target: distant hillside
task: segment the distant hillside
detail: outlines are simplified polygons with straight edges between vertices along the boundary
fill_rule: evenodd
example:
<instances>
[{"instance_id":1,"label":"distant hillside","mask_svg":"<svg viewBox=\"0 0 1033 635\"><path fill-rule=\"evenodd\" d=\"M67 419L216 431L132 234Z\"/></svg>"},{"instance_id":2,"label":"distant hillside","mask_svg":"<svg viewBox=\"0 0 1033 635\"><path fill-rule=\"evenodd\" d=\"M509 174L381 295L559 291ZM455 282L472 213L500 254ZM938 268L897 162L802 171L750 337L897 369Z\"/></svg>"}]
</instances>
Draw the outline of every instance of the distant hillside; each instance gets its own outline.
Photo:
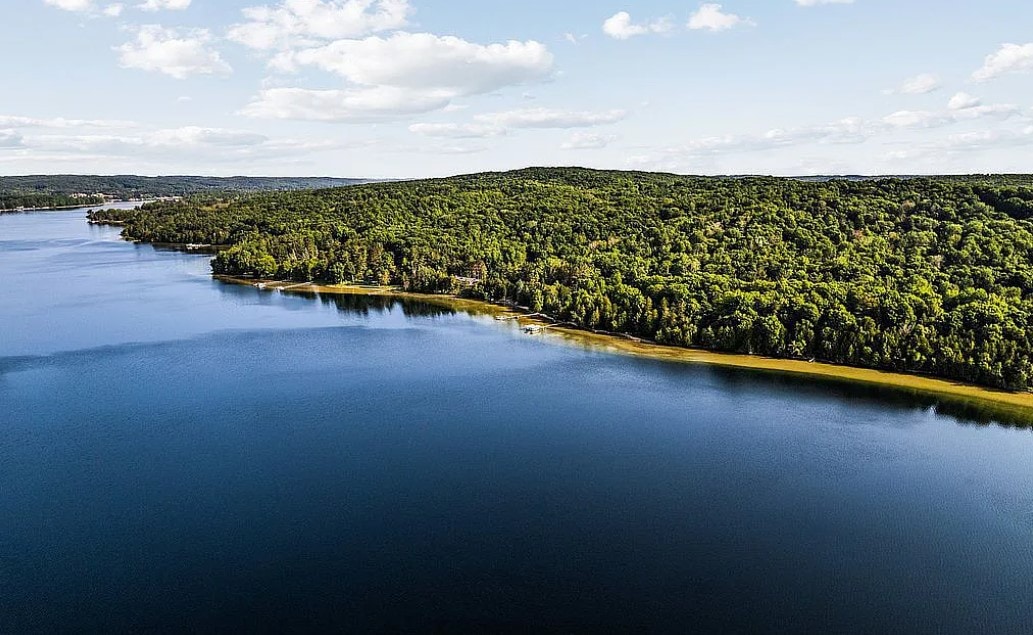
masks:
<instances>
[{"instance_id":1,"label":"distant hillside","mask_svg":"<svg viewBox=\"0 0 1033 635\"><path fill-rule=\"evenodd\" d=\"M0 209L49 206L47 201L60 201L60 205L71 204L63 197L102 195L108 199L127 200L146 198L171 197L220 192L253 192L332 188L371 182L367 179L351 179L320 177L293 178L289 177L215 177L180 176L145 177L128 175L110 176L65 175L0 176ZM93 204L95 199L88 199L85 204Z\"/></svg>"}]
</instances>

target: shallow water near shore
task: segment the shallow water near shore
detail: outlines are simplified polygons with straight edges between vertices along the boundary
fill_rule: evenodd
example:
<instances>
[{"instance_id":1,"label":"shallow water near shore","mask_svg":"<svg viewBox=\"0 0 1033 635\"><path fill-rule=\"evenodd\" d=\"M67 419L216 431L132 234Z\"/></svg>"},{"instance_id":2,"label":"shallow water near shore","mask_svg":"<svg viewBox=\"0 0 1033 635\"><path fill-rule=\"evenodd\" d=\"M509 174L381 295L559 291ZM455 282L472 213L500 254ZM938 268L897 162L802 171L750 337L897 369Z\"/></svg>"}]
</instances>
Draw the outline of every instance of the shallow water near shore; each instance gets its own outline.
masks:
<instances>
[{"instance_id":1,"label":"shallow water near shore","mask_svg":"<svg viewBox=\"0 0 1033 635\"><path fill-rule=\"evenodd\" d=\"M122 242L116 228L89 226L82 210L0 215L0 632L346 629L352 631L645 631L1031 632L1033 623L1033 434L993 415L919 393L744 370L673 363L526 336L518 326L437 303L381 297L279 293L214 281L206 257Z\"/></svg>"}]
</instances>

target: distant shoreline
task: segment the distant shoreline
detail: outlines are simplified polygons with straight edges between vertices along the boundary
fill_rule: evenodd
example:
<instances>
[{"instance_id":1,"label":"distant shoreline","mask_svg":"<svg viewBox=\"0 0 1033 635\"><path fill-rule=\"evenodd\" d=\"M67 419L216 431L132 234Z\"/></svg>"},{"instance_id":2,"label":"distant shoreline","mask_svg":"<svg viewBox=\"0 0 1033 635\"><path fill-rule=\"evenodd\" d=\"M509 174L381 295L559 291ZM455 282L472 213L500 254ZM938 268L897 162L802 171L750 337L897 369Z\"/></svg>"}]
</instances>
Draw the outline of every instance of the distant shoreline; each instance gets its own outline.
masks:
<instances>
[{"instance_id":1,"label":"distant shoreline","mask_svg":"<svg viewBox=\"0 0 1033 635\"><path fill-rule=\"evenodd\" d=\"M26 212L49 211L58 211L83 208L102 207L105 205L113 203L120 203L123 201L112 201L99 204L80 204L64 206L50 207L16 208L4 208L0 209L0 213L19 213Z\"/></svg>"},{"instance_id":2,"label":"distant shoreline","mask_svg":"<svg viewBox=\"0 0 1033 635\"><path fill-rule=\"evenodd\" d=\"M701 349L668 346L618 334L603 334L560 324L512 307L454 296L408 292L395 287L352 285L327 285L255 280L224 276L214 276L218 280L233 284L259 286L264 289L294 292L346 295L382 296L430 302L475 314L498 316L517 320L521 325L541 328L544 332L560 336L565 342L595 349L666 361L765 371L866 384L978 402L1005 410L1008 414L1020 416L1033 424L1033 392L1011 392L924 375L909 374L825 363L709 351Z\"/></svg>"},{"instance_id":3,"label":"distant shoreline","mask_svg":"<svg viewBox=\"0 0 1033 635\"><path fill-rule=\"evenodd\" d=\"M23 208L0 208L0 213L17 213L30 212L53 211L64 211L76 209L103 209L107 206L112 205L120 205L128 203L138 203L140 205L160 199L129 199L107 200L101 203L81 204L62 206L58 206Z\"/></svg>"}]
</instances>

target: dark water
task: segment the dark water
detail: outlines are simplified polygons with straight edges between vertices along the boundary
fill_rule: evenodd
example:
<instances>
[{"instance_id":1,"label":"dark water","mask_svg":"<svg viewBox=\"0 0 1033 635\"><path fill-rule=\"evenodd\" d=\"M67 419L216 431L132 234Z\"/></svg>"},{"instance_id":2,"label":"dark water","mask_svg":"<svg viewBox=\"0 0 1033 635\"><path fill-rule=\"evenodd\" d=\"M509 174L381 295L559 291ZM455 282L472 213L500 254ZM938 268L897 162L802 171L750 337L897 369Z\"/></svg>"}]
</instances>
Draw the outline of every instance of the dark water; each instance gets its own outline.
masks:
<instances>
[{"instance_id":1,"label":"dark water","mask_svg":"<svg viewBox=\"0 0 1033 635\"><path fill-rule=\"evenodd\" d=\"M1033 631L1033 435L1028 429L976 424L920 398L746 372L731 372L608 355L523 336L514 326L422 305L358 299L308 298L220 284L207 277L207 258L122 243L113 229L89 227L80 212L0 215L0 632L343 631L781 632L1026 633Z\"/></svg>"}]
</instances>

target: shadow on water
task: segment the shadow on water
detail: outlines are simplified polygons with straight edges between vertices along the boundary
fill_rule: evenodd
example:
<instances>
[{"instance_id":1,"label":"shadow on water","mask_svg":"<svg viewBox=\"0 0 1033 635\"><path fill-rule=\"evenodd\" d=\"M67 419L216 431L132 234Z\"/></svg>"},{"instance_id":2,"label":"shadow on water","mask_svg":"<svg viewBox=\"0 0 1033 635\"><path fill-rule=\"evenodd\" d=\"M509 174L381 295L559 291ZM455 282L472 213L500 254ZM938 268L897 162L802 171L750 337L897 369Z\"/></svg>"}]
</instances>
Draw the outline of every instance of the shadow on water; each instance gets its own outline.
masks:
<instances>
[{"instance_id":1,"label":"shadow on water","mask_svg":"<svg viewBox=\"0 0 1033 635\"><path fill-rule=\"evenodd\" d=\"M630 358L649 365L666 374L675 373L683 379L689 374L703 373L719 382L724 389L739 390L754 390L761 389L787 397L833 398L843 401L893 408L904 411L931 411L940 416L953 419L961 425L992 426L1033 431L1033 414L1020 408L981 400L944 395L903 387L873 384L844 378L809 376L774 370L725 367L713 365L699 365L640 358ZM463 314L475 317L477 311L453 308L443 303L380 295L320 293L301 289L283 291L263 290L247 285L218 283L219 291L237 296L257 296L269 298L269 294L281 294L286 297L317 301L343 314L365 317L376 314L384 315L399 309L406 318L435 318ZM589 345L588 350L600 350Z\"/></svg>"},{"instance_id":2,"label":"shadow on water","mask_svg":"<svg viewBox=\"0 0 1033 635\"><path fill-rule=\"evenodd\" d=\"M429 302L424 302L415 300L394 298L389 296L338 294L323 294L305 291L291 291L289 294L320 301L323 305L334 307L341 313L355 315L368 316L371 311L383 314L399 309L406 318L429 318L455 316L457 313L454 309Z\"/></svg>"},{"instance_id":3,"label":"shadow on water","mask_svg":"<svg viewBox=\"0 0 1033 635\"><path fill-rule=\"evenodd\" d=\"M324 293L303 289L260 289L251 285L228 282L212 279L213 285L221 294L235 299L256 300L263 304L274 304L279 299L287 299L303 301L315 301L327 307L333 308L344 315L367 317L371 315L383 315L398 310L407 318L425 318L448 317L457 315L458 311L447 304L381 295L343 294Z\"/></svg>"},{"instance_id":4,"label":"shadow on water","mask_svg":"<svg viewBox=\"0 0 1033 635\"><path fill-rule=\"evenodd\" d=\"M816 376L807 376L779 371L712 366L707 369L726 388L755 389L759 387L788 396L831 397L843 401L889 407L909 411L931 411L940 416L952 418L962 425L996 426L1033 430L1033 414L1020 409L981 400L947 396L904 387L872 384L853 380Z\"/></svg>"}]
</instances>

